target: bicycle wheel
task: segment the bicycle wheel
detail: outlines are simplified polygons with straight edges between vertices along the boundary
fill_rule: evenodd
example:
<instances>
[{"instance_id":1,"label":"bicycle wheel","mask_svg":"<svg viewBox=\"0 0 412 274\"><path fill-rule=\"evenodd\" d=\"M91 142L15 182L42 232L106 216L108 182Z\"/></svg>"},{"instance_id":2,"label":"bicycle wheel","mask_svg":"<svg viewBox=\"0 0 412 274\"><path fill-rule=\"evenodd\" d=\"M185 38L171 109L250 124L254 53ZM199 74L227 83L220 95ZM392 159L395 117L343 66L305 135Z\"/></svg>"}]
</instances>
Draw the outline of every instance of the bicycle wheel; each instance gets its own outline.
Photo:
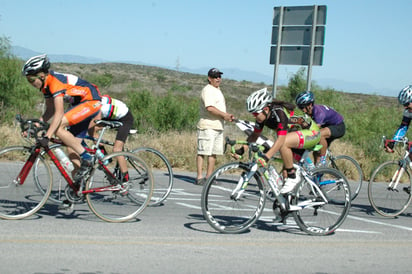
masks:
<instances>
[{"instance_id":1,"label":"bicycle wheel","mask_svg":"<svg viewBox=\"0 0 412 274\"><path fill-rule=\"evenodd\" d=\"M212 227L216 230L223 233L240 233L245 231L257 221L263 211L266 197L262 179L258 172L250 179L247 187L239 198L232 198L234 191L238 184L240 178L249 172L249 167L246 163L236 162L232 162L224 165L214 171L205 184L203 188L201 200L201 205L203 216Z\"/></svg>"},{"instance_id":2,"label":"bicycle wheel","mask_svg":"<svg viewBox=\"0 0 412 274\"><path fill-rule=\"evenodd\" d=\"M37 212L46 202L52 188L52 177L51 170L49 165L42 156L38 156L39 161L37 165L37 173L34 177L34 170L32 166L33 162L27 162L33 150L29 147L19 146L5 148L0 151L0 172L1 176L0 185L0 218L7 219L20 219L28 217ZM19 176L23 174L23 167L25 166L27 176L22 184L19 183ZM39 183L36 183L35 177L39 179ZM39 190L38 185L40 185L43 191Z\"/></svg>"},{"instance_id":3,"label":"bicycle wheel","mask_svg":"<svg viewBox=\"0 0 412 274\"><path fill-rule=\"evenodd\" d=\"M148 206L154 206L161 205L167 198L172 190L174 178L173 175L173 171L170 163L166 157L162 153L155 149L147 147L141 147L131 151L146 162L151 169L153 174L154 180L154 188L152 198Z\"/></svg>"},{"instance_id":4,"label":"bicycle wheel","mask_svg":"<svg viewBox=\"0 0 412 274\"><path fill-rule=\"evenodd\" d=\"M109 160L109 164L105 166L98 166L94 171L90 178L85 190L86 201L93 213L101 219L110 222L124 222L133 219L143 211L150 201L153 189L153 177L151 171L144 161L134 154L127 152L115 152L104 157L103 161ZM128 182L124 183L113 177L113 173L109 172L118 169L116 158L120 156L125 157L129 174L129 178Z\"/></svg>"},{"instance_id":5,"label":"bicycle wheel","mask_svg":"<svg viewBox=\"0 0 412 274\"><path fill-rule=\"evenodd\" d=\"M292 199L291 204L303 208L297 211L293 211L293 216L300 229L305 232L312 235L327 235L332 233L342 224L349 212L351 204L351 197L349 184L344 176L337 170L323 167L314 169L312 175L314 176L316 184L320 185L321 193L307 181L303 179L296 191L296 195ZM333 200L344 201L344 203L335 203ZM328 199L326 203L322 197L322 194Z\"/></svg>"},{"instance_id":6,"label":"bicycle wheel","mask_svg":"<svg viewBox=\"0 0 412 274\"><path fill-rule=\"evenodd\" d=\"M368 186L368 196L371 206L381 215L387 217L395 217L405 211L411 202L412 197L410 193L411 181L411 177L409 169L405 169L401 166L399 161L388 161L378 166L371 176Z\"/></svg>"},{"instance_id":7,"label":"bicycle wheel","mask_svg":"<svg viewBox=\"0 0 412 274\"><path fill-rule=\"evenodd\" d=\"M346 178L348 182L351 189L351 200L354 200L358 195L362 186L363 177L363 173L361 168L359 164L356 160L349 156L344 155L340 155L335 157L331 158L329 165L329 167L339 170Z\"/></svg>"}]
</instances>

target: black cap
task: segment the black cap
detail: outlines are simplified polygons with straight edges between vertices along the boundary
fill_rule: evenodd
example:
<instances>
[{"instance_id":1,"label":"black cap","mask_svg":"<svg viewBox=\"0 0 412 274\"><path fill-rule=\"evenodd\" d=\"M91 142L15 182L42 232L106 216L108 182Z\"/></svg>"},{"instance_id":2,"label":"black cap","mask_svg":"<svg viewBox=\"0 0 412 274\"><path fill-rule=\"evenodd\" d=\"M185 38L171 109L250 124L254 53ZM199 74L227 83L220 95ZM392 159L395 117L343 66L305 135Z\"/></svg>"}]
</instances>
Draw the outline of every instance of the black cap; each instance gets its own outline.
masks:
<instances>
[{"instance_id":1,"label":"black cap","mask_svg":"<svg viewBox=\"0 0 412 274\"><path fill-rule=\"evenodd\" d=\"M208 76L211 77L215 77L220 76L224 73L222 72L221 72L216 68L211 68L208 72Z\"/></svg>"}]
</instances>

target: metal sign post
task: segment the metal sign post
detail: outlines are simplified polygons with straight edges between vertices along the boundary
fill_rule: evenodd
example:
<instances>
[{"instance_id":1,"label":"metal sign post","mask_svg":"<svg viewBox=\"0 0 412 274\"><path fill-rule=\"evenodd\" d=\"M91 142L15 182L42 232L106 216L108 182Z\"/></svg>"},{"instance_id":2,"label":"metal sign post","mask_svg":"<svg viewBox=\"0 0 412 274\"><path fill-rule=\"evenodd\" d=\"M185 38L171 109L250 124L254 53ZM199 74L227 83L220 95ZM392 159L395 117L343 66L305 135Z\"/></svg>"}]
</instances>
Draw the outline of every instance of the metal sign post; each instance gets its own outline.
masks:
<instances>
[{"instance_id":1,"label":"metal sign post","mask_svg":"<svg viewBox=\"0 0 412 274\"><path fill-rule=\"evenodd\" d=\"M272 31L272 36L270 56L270 64L274 64L273 91L273 96L276 97L278 70L279 65L308 65L307 90L310 90L311 80L312 66L317 65L321 66L323 61L323 56L324 40L326 20L326 6L319 6L315 5L313 6L279 7L274 7L274 13Z\"/></svg>"}]
</instances>

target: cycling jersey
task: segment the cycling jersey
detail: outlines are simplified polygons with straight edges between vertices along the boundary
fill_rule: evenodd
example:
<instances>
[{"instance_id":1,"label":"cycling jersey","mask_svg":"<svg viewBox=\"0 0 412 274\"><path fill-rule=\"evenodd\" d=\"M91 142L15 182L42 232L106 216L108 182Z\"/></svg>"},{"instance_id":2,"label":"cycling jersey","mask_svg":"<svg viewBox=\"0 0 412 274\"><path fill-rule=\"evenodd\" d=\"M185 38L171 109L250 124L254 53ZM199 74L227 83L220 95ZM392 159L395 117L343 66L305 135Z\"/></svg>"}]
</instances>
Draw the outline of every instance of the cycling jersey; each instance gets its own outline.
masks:
<instances>
[{"instance_id":1,"label":"cycling jersey","mask_svg":"<svg viewBox=\"0 0 412 274\"><path fill-rule=\"evenodd\" d=\"M126 104L119 100L111 98L111 97L107 95L103 95L101 101L102 105L101 110L102 115L102 119L118 120L125 116L129 111L129 110Z\"/></svg>"},{"instance_id":2,"label":"cycling jersey","mask_svg":"<svg viewBox=\"0 0 412 274\"><path fill-rule=\"evenodd\" d=\"M55 72L50 70L45 82L44 86L41 90L45 98L54 98L60 96L64 96L66 101L70 102L72 106L84 101L100 100L101 98L100 92L96 86L74 75Z\"/></svg>"},{"instance_id":3,"label":"cycling jersey","mask_svg":"<svg viewBox=\"0 0 412 274\"><path fill-rule=\"evenodd\" d=\"M412 113L411 111L410 113L408 109L405 109L403 113L402 121L401 124L395 133L393 140L399 141L400 140L405 136L408 130L412 117Z\"/></svg>"},{"instance_id":4,"label":"cycling jersey","mask_svg":"<svg viewBox=\"0 0 412 274\"><path fill-rule=\"evenodd\" d=\"M272 129L276 130L277 136L286 135L290 131L294 131L299 137L300 142L298 148L310 148L314 146L319 142L320 138L320 133L318 125L312 121L312 120L308 115L302 116L295 116L293 111L289 111L285 108L281 106L277 105L272 105L270 115L264 122L260 123L256 122L255 132L260 133L265 125Z\"/></svg>"},{"instance_id":5,"label":"cycling jersey","mask_svg":"<svg viewBox=\"0 0 412 274\"><path fill-rule=\"evenodd\" d=\"M326 127L332 125L336 125L341 124L344 120L344 118L337 112L332 108L325 105L320 105L314 104L316 105L313 105L312 115L313 119L316 123L322 127Z\"/></svg>"}]
</instances>

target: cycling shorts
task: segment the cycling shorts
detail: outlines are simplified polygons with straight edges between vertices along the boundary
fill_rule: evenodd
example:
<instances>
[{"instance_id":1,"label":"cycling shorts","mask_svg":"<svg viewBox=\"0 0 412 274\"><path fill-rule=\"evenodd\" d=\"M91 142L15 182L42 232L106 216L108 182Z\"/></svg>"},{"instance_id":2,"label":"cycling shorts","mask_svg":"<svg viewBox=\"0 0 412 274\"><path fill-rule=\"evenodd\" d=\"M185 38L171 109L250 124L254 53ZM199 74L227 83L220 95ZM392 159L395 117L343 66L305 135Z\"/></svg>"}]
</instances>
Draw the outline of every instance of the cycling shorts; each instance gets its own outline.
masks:
<instances>
[{"instance_id":1,"label":"cycling shorts","mask_svg":"<svg viewBox=\"0 0 412 274\"><path fill-rule=\"evenodd\" d=\"M328 146L336 139L340 138L345 135L346 129L344 122L340 123L342 124L334 125L325 126L330 130L331 134L331 138L330 136L328 139L326 139Z\"/></svg>"},{"instance_id":2,"label":"cycling shorts","mask_svg":"<svg viewBox=\"0 0 412 274\"><path fill-rule=\"evenodd\" d=\"M299 138L299 144L298 149L308 149L312 148L318 144L320 140L321 134L320 136L320 131L312 130L306 129L308 130L303 130L287 133L290 134L297 134Z\"/></svg>"},{"instance_id":3,"label":"cycling shorts","mask_svg":"<svg viewBox=\"0 0 412 274\"><path fill-rule=\"evenodd\" d=\"M63 116L68 120L69 124L69 131L75 136L80 138L84 138L87 133L88 128L91 121L99 112L101 105L100 100L95 100L91 101L84 101L79 104L74 106L67 111Z\"/></svg>"},{"instance_id":4,"label":"cycling shorts","mask_svg":"<svg viewBox=\"0 0 412 274\"><path fill-rule=\"evenodd\" d=\"M116 136L116 140L123 141L121 142L125 143L131 128L133 127L134 118L130 111L128 111L127 114L118 120L116 120L122 122L123 125L122 126L118 128L118 131Z\"/></svg>"}]
</instances>

